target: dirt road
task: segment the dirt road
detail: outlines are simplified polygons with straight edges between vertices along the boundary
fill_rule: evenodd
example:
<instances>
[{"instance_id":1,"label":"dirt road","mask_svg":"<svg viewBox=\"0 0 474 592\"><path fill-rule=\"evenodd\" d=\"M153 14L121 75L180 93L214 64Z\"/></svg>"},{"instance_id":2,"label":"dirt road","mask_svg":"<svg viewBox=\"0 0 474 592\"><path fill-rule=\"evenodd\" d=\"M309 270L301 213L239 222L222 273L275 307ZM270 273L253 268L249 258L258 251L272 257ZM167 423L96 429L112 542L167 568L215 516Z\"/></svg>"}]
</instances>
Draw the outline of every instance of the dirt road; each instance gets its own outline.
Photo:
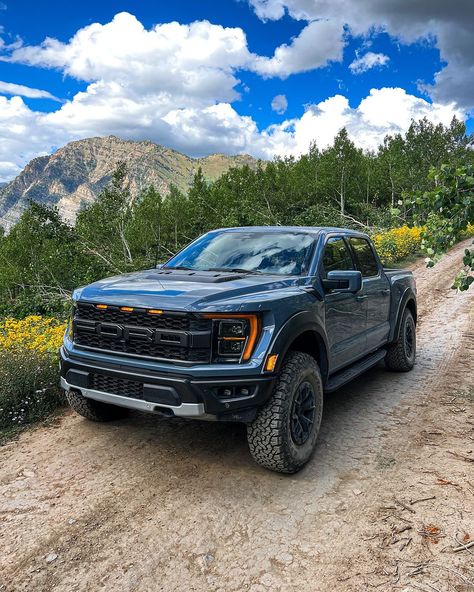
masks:
<instances>
[{"instance_id":1,"label":"dirt road","mask_svg":"<svg viewBox=\"0 0 474 592\"><path fill-rule=\"evenodd\" d=\"M420 262L415 267L420 302L419 351L416 368L409 374L393 374L377 368L327 399L320 441L314 459L296 477L269 473L251 462L243 426L160 419L138 415L114 424L92 424L68 412L51 427L34 429L0 450L0 591L197 591L334 591L392 590L438 592L474 590L474 547L452 551L474 538L474 290L460 295L449 289L453 273L459 266L465 244L458 245L431 271Z\"/></svg>"}]
</instances>

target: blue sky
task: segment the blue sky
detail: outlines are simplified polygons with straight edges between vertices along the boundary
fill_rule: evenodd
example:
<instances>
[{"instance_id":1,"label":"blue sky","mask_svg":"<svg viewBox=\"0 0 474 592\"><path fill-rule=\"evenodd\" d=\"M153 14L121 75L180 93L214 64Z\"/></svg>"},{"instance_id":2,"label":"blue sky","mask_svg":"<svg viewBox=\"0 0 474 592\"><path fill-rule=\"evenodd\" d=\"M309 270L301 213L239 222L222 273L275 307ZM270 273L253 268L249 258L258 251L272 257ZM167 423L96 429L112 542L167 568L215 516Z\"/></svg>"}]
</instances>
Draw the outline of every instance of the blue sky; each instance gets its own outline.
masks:
<instances>
[{"instance_id":1,"label":"blue sky","mask_svg":"<svg viewBox=\"0 0 474 592\"><path fill-rule=\"evenodd\" d=\"M474 128L470 113L474 103L474 45L471 32L474 19L474 8L469 0L417 2L406 0L361 0L357 3L344 0L177 0L173 2L111 0L71 2L20 0L0 1L0 181L14 177L30 158L53 151L68 141L88 136L113 134L129 139L150 139L197 157L213 152L237 153L247 152L263 158L304 152L312 141L324 148L344 124L357 145L373 150L386 133L405 132L410 120L425 116L436 122L448 123L454 114L466 120L470 132Z\"/></svg>"}]
</instances>

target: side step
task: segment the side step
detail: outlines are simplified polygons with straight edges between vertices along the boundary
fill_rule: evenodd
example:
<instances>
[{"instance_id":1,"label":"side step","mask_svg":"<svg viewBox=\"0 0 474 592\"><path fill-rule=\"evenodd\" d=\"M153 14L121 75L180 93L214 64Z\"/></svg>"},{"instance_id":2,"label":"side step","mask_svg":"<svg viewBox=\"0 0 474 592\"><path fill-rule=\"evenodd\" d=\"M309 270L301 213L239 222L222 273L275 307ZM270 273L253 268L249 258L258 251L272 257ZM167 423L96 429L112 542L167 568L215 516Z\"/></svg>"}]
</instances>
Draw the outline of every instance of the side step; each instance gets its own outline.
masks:
<instances>
[{"instance_id":1,"label":"side step","mask_svg":"<svg viewBox=\"0 0 474 592\"><path fill-rule=\"evenodd\" d=\"M384 358L387 350L381 349L356 362L347 368L345 368L331 376L325 387L325 392L331 392L336 390L345 384L358 376L375 365Z\"/></svg>"}]
</instances>

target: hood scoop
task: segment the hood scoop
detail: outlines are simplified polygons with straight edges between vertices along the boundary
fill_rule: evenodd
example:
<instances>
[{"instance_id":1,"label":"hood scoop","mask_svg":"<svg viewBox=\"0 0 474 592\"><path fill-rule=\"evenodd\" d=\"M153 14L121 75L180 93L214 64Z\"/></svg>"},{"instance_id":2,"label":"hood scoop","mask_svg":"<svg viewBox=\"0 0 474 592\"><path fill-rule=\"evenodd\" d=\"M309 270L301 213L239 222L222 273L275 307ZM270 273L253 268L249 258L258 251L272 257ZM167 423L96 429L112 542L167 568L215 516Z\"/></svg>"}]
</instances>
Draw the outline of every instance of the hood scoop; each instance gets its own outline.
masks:
<instances>
[{"instance_id":1,"label":"hood scoop","mask_svg":"<svg viewBox=\"0 0 474 592\"><path fill-rule=\"evenodd\" d=\"M160 280L188 282L203 283L219 283L238 280L247 277L247 274L243 274L232 272L224 272L202 271L166 269L158 269L147 276L146 279L155 280Z\"/></svg>"}]
</instances>

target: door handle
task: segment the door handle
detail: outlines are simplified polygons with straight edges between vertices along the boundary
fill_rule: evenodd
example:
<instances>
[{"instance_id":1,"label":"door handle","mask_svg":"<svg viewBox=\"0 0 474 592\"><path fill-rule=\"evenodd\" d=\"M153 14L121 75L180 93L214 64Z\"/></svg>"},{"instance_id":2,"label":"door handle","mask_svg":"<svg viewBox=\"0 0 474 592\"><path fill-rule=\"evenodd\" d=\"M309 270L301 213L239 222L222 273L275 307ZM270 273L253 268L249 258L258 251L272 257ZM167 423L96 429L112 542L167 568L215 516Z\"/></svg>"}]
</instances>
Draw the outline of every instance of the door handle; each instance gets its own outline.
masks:
<instances>
[{"instance_id":1,"label":"door handle","mask_svg":"<svg viewBox=\"0 0 474 592\"><path fill-rule=\"evenodd\" d=\"M381 291L382 295L389 295L391 291L389 290L391 289L382 289Z\"/></svg>"},{"instance_id":2,"label":"door handle","mask_svg":"<svg viewBox=\"0 0 474 592\"><path fill-rule=\"evenodd\" d=\"M366 299L367 299L367 295L358 295L360 296L356 296L356 300L358 301L362 301Z\"/></svg>"}]
</instances>

